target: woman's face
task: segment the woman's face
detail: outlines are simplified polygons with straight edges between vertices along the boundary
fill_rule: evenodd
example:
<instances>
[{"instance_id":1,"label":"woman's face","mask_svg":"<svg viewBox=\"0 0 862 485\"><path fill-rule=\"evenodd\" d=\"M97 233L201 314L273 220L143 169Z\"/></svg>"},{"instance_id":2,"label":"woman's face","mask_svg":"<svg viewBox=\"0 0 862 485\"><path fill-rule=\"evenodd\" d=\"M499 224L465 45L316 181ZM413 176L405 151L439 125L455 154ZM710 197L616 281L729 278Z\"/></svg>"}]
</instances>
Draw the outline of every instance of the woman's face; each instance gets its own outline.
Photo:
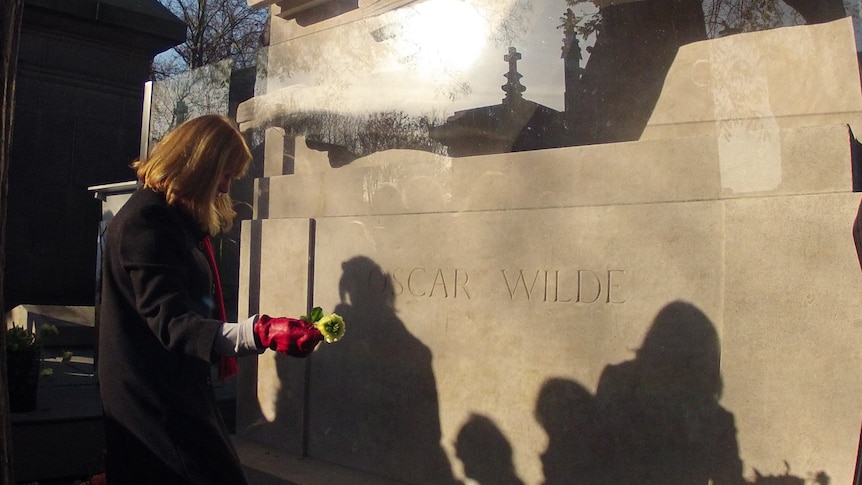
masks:
<instances>
[{"instance_id":1,"label":"woman's face","mask_svg":"<svg viewBox=\"0 0 862 485\"><path fill-rule=\"evenodd\" d=\"M223 174L221 178L217 187L217 191L218 191L217 195L222 194L229 193L230 189L231 182L234 178L232 174Z\"/></svg>"}]
</instances>

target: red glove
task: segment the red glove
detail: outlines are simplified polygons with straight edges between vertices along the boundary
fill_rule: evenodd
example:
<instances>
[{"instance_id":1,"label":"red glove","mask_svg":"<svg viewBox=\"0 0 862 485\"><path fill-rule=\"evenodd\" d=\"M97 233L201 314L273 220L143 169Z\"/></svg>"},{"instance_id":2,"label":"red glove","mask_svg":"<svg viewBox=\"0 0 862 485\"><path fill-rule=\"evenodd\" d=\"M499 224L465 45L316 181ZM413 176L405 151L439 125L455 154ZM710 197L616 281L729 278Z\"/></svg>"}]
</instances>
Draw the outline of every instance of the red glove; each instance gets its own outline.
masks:
<instances>
[{"instance_id":1,"label":"red glove","mask_svg":"<svg viewBox=\"0 0 862 485\"><path fill-rule=\"evenodd\" d=\"M267 348L295 357L305 357L311 353L319 342L323 340L321 332L312 324L298 319L282 317L274 318L262 314L254 325L254 333L259 348Z\"/></svg>"}]
</instances>

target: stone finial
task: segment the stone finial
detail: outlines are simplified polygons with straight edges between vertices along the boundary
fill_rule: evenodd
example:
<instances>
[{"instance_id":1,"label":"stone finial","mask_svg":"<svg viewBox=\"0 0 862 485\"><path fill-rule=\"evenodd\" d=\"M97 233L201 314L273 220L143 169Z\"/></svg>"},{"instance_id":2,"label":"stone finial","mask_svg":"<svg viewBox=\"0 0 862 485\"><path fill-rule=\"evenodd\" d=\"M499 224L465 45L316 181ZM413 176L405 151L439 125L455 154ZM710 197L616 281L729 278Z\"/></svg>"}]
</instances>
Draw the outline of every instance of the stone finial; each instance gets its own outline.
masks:
<instances>
[{"instance_id":1,"label":"stone finial","mask_svg":"<svg viewBox=\"0 0 862 485\"><path fill-rule=\"evenodd\" d=\"M508 82L500 87L506 94L503 102L509 102L522 99L522 94L527 88L520 83L521 74L517 72L517 61L521 59L521 54L517 52L516 47L509 47L508 54L504 55L504 61L509 62L509 70L505 75Z\"/></svg>"}]
</instances>

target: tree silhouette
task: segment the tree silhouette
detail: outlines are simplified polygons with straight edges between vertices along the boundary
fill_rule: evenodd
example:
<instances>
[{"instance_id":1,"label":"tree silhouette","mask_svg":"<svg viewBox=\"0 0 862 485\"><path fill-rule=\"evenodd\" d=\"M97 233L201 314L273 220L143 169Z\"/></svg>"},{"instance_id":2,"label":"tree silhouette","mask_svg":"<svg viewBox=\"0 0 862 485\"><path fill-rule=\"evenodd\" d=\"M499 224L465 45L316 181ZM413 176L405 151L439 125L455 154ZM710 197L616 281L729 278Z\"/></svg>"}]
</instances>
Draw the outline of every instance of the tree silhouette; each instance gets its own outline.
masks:
<instances>
[{"instance_id":1,"label":"tree silhouette","mask_svg":"<svg viewBox=\"0 0 862 485\"><path fill-rule=\"evenodd\" d=\"M817 23L833 20L843 17L845 13L842 0L703 0L702 5L704 13L704 22L708 37L713 38L738 33L764 30L784 26ZM607 3L590 0L566 0L566 5L570 8L562 18L560 28L571 28L584 40L601 30L601 15L596 8L596 3Z\"/></svg>"},{"instance_id":2,"label":"tree silhouette","mask_svg":"<svg viewBox=\"0 0 862 485\"><path fill-rule=\"evenodd\" d=\"M193 69L231 58L238 69L254 65L257 51L262 44L269 14L267 9L255 9L248 6L246 0L162 0L162 3L187 25L187 40L173 49L174 56L161 56L153 65L153 78L160 79L187 70Z\"/></svg>"}]
</instances>

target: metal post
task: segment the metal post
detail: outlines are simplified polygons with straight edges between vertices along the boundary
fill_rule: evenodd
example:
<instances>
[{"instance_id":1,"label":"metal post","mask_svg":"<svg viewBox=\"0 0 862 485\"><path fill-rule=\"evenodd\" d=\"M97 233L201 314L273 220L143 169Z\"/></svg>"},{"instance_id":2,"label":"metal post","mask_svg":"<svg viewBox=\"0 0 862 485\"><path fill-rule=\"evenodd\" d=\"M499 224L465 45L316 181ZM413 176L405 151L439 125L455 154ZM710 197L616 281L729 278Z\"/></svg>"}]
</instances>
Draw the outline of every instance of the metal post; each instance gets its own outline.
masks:
<instances>
[{"instance_id":1,"label":"metal post","mask_svg":"<svg viewBox=\"0 0 862 485\"><path fill-rule=\"evenodd\" d=\"M147 157L149 149L151 122L152 90L152 81L147 81L144 85L143 96L141 133L139 158L143 159Z\"/></svg>"}]
</instances>

